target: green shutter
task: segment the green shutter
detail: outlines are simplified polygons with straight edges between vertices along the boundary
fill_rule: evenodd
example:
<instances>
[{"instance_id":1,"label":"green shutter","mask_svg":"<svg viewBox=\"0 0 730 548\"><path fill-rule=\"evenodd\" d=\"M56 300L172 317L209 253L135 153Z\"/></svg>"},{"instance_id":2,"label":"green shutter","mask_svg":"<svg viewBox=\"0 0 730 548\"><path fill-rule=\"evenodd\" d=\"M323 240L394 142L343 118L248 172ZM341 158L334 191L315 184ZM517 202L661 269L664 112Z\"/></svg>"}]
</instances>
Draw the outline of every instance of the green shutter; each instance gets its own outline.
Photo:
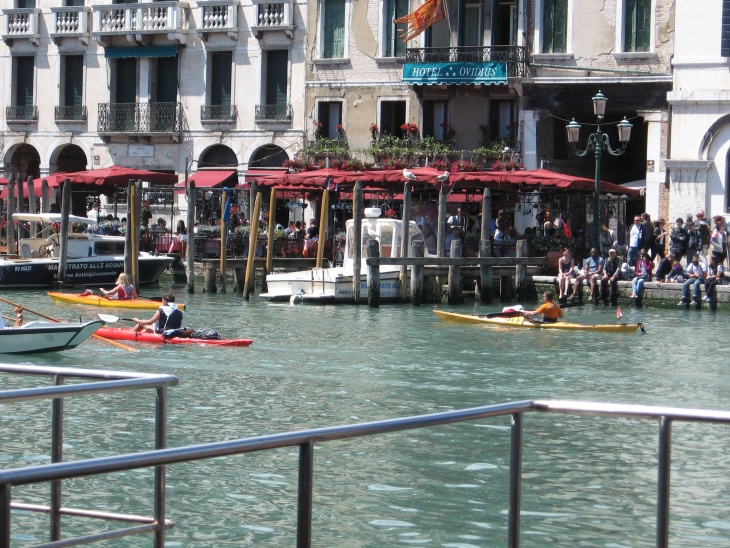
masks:
<instances>
[{"instance_id":1,"label":"green shutter","mask_svg":"<svg viewBox=\"0 0 730 548\"><path fill-rule=\"evenodd\" d=\"M288 101L288 51L286 50L267 50L265 102L266 105L285 105Z\"/></svg>"},{"instance_id":2,"label":"green shutter","mask_svg":"<svg viewBox=\"0 0 730 548\"><path fill-rule=\"evenodd\" d=\"M325 14L323 58L340 58L344 57L345 21L345 0L325 0L324 12Z\"/></svg>"},{"instance_id":3,"label":"green shutter","mask_svg":"<svg viewBox=\"0 0 730 548\"><path fill-rule=\"evenodd\" d=\"M133 58L122 58L116 60L116 72L115 103L135 103L137 100L137 59Z\"/></svg>"},{"instance_id":4,"label":"green shutter","mask_svg":"<svg viewBox=\"0 0 730 548\"><path fill-rule=\"evenodd\" d=\"M71 7L80 7L84 6L84 0L65 0L64 5L64 6Z\"/></svg>"},{"instance_id":5,"label":"green shutter","mask_svg":"<svg viewBox=\"0 0 730 548\"><path fill-rule=\"evenodd\" d=\"M565 53L567 50L567 0L545 0L543 15L543 46L542 51L545 53Z\"/></svg>"},{"instance_id":6,"label":"green shutter","mask_svg":"<svg viewBox=\"0 0 730 548\"><path fill-rule=\"evenodd\" d=\"M157 59L156 103L172 103L177 102L178 68L178 62L177 57L161 57Z\"/></svg>"},{"instance_id":7,"label":"green shutter","mask_svg":"<svg viewBox=\"0 0 730 548\"><path fill-rule=\"evenodd\" d=\"M81 55L69 55L64 57L64 99L63 106L72 107L83 107L83 77L84 57Z\"/></svg>"},{"instance_id":8,"label":"green shutter","mask_svg":"<svg viewBox=\"0 0 730 548\"><path fill-rule=\"evenodd\" d=\"M633 52L648 51L650 43L651 21L651 0L626 0L625 6L626 10L624 21L625 32L624 33L624 49L628 52Z\"/></svg>"},{"instance_id":9,"label":"green shutter","mask_svg":"<svg viewBox=\"0 0 730 548\"><path fill-rule=\"evenodd\" d=\"M16 89L15 106L26 107L34 106L33 95L34 71L34 57L30 56L24 56L22 57L16 57Z\"/></svg>"},{"instance_id":10,"label":"green shutter","mask_svg":"<svg viewBox=\"0 0 730 548\"><path fill-rule=\"evenodd\" d=\"M17 0L17 6L15 6L19 9L28 9L35 8L35 0Z\"/></svg>"},{"instance_id":11,"label":"green shutter","mask_svg":"<svg viewBox=\"0 0 730 548\"><path fill-rule=\"evenodd\" d=\"M383 54L386 57L401 57L405 56L406 45L398 36L398 26L393 21L408 14L409 5L407 0L387 0L385 20L384 22L385 30L385 48ZM400 29L405 30L406 25L401 25Z\"/></svg>"},{"instance_id":12,"label":"green shutter","mask_svg":"<svg viewBox=\"0 0 730 548\"><path fill-rule=\"evenodd\" d=\"M231 88L232 65L232 52L218 52L211 55L211 69L210 104L216 106L231 107Z\"/></svg>"},{"instance_id":13,"label":"green shutter","mask_svg":"<svg viewBox=\"0 0 730 548\"><path fill-rule=\"evenodd\" d=\"M730 57L730 0L723 0L722 9L721 43L721 56L726 57Z\"/></svg>"}]
</instances>

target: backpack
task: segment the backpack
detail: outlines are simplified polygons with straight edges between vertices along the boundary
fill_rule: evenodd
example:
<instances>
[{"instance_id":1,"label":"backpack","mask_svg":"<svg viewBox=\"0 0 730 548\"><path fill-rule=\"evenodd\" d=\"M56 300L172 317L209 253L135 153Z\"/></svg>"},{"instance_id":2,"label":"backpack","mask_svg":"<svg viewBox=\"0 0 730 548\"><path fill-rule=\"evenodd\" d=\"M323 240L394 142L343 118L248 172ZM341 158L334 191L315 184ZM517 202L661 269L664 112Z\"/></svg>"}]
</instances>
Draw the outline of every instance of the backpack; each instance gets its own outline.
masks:
<instances>
[{"instance_id":1,"label":"backpack","mask_svg":"<svg viewBox=\"0 0 730 548\"><path fill-rule=\"evenodd\" d=\"M572 238L572 232L567 224L568 223L563 223L564 232L564 236L567 238Z\"/></svg>"},{"instance_id":2,"label":"backpack","mask_svg":"<svg viewBox=\"0 0 730 548\"><path fill-rule=\"evenodd\" d=\"M214 330L210 329L205 329L203 330L195 330L191 333L190 338L194 339L213 340L218 340L221 338L218 332Z\"/></svg>"}]
</instances>

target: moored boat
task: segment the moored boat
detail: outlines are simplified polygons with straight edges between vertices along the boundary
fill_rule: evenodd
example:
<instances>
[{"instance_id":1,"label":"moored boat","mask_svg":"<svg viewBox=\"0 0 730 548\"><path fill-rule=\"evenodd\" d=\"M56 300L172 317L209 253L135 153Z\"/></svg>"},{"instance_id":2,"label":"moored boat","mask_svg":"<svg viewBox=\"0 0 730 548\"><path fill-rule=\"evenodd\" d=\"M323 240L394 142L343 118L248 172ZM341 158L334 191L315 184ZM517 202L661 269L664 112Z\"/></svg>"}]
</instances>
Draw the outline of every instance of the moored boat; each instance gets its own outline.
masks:
<instances>
[{"instance_id":1,"label":"moored boat","mask_svg":"<svg viewBox=\"0 0 730 548\"><path fill-rule=\"evenodd\" d=\"M0 330L0 354L18 354L52 352L73 349L94 334L104 324L100 319L82 323L67 323L40 321L29 322L19 327L7 327Z\"/></svg>"},{"instance_id":2,"label":"moored boat","mask_svg":"<svg viewBox=\"0 0 730 548\"><path fill-rule=\"evenodd\" d=\"M129 328L102 327L97 334L107 339L160 344L192 344L216 346L227 346L244 347L252 344L253 339L246 339L242 338L234 339L205 339L178 337L172 337L168 338L160 334L153 333L148 331L135 331Z\"/></svg>"},{"instance_id":3,"label":"moored boat","mask_svg":"<svg viewBox=\"0 0 730 548\"><path fill-rule=\"evenodd\" d=\"M519 313L499 315L462 314L437 310L432 310L436 316L445 321L496 325L508 327L560 330L594 331L612 333L632 333L638 330L643 330L643 324L626 324L622 323L616 324L580 324L560 321L543 323L531 321L523 317Z\"/></svg>"},{"instance_id":4,"label":"moored boat","mask_svg":"<svg viewBox=\"0 0 730 548\"><path fill-rule=\"evenodd\" d=\"M143 298L133 299L112 299L101 295L90 293L72 294L60 292L47 292L48 296L55 302L70 304L78 304L94 306L119 308L130 309L150 309L154 310L161 306L160 300ZM177 307L181 309L185 309L185 304L181 303L176 303Z\"/></svg>"}]
</instances>

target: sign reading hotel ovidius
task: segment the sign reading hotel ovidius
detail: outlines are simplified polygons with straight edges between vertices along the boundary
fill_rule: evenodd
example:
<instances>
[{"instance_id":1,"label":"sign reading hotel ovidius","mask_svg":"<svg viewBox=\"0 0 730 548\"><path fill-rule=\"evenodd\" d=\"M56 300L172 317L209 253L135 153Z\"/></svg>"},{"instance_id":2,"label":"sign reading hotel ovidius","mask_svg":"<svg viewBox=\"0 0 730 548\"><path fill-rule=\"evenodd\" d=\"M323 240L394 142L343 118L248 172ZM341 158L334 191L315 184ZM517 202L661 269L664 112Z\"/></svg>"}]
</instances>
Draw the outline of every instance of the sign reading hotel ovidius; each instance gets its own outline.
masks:
<instances>
[{"instance_id":1,"label":"sign reading hotel ovidius","mask_svg":"<svg viewBox=\"0 0 730 548\"><path fill-rule=\"evenodd\" d=\"M454 62L452 63L433 63L405 64L403 71L403 82L417 84L508 84L506 63L500 62Z\"/></svg>"}]
</instances>

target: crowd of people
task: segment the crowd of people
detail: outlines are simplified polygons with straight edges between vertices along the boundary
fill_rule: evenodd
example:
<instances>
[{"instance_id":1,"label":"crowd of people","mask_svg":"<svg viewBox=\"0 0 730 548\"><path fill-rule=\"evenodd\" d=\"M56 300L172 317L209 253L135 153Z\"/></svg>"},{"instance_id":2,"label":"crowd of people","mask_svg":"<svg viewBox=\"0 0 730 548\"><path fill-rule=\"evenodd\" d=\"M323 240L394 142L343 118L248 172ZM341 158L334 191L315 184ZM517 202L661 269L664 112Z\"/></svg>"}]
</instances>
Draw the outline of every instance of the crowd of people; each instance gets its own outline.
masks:
<instances>
[{"instance_id":1,"label":"crowd of people","mask_svg":"<svg viewBox=\"0 0 730 548\"><path fill-rule=\"evenodd\" d=\"M558 264L558 303L566 304L569 298L573 300L582 299L584 285L589 288L589 298L596 305L601 299L605 305L617 306L619 280L631 281L630 301L639 304L643 298L645 282L657 281L658 286L667 283L682 284L682 298L677 306L695 306L701 301L711 303L717 300L716 287L728 283L725 273L725 264L728 258L728 240L730 236L724 216L714 216L711 223L701 209L694 216L689 214L684 218L679 217L670 229L666 230L664 218L652 221L648 213L636 215L626 233L627 243L622 249L609 229L603 225L599 237L599 248L593 247L583 265L577 266L569 248L564 250ZM626 261L622 263L618 255L625 251Z\"/></svg>"}]
</instances>

